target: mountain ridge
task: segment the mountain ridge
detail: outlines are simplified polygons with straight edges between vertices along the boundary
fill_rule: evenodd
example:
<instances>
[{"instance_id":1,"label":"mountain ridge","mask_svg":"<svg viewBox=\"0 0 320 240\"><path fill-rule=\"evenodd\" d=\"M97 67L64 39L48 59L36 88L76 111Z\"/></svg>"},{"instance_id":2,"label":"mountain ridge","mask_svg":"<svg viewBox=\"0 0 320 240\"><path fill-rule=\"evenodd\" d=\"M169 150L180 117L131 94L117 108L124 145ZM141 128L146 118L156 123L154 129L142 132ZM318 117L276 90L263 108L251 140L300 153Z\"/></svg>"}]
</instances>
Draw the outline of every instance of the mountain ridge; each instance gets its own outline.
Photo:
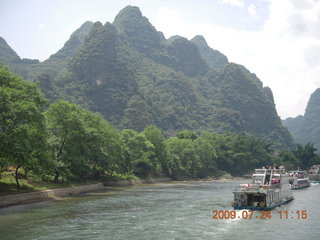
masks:
<instances>
[{"instance_id":1,"label":"mountain ridge","mask_svg":"<svg viewBox=\"0 0 320 240\"><path fill-rule=\"evenodd\" d=\"M319 151L320 147L320 92L320 88L317 88L311 95L308 102L304 115L300 115L294 118L288 118L283 120L283 124L288 128L292 135L295 141L299 143L306 144L309 142L313 142Z\"/></svg>"},{"instance_id":2,"label":"mountain ridge","mask_svg":"<svg viewBox=\"0 0 320 240\"><path fill-rule=\"evenodd\" d=\"M65 99L79 104L95 112L99 112L109 121L118 128L130 128L140 131L148 125L153 124L163 130L166 136L171 136L182 130L186 130L198 132L209 131L220 132L238 132L262 137L277 143L279 147L293 147L293 141L288 131L281 125L281 121L276 112L271 89L265 88L256 75L250 72L243 66L228 62L228 58L218 51L210 48L202 36L196 36L191 40L181 37L166 40L161 32L157 31L137 7L127 6L115 18L114 23L87 22L74 32L63 48L42 63L30 65L36 74L32 75L26 70L28 78L38 81L43 92L53 100L60 99Z\"/></svg>"}]
</instances>

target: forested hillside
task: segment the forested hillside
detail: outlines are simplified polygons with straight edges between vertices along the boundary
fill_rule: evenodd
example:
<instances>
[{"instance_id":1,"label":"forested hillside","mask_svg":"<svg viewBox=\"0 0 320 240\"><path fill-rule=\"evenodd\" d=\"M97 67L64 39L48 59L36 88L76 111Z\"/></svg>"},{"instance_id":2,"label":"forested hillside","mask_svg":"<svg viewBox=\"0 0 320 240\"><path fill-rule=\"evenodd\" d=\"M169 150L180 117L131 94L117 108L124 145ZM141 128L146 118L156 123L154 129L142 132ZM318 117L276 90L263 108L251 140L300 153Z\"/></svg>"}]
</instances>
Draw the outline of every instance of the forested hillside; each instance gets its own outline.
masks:
<instances>
[{"instance_id":1,"label":"forested hillside","mask_svg":"<svg viewBox=\"0 0 320 240\"><path fill-rule=\"evenodd\" d=\"M175 37L167 40L161 32L157 31L137 7L128 6L119 12L113 23L87 22L74 32L61 50L54 54L46 61L39 63L33 61L23 65L20 59L8 45L1 43L6 49L5 55L0 52L0 60L7 59L6 63L11 70L27 79L38 82L42 90L51 102L62 99L79 104L89 110L99 113L114 126L120 129L130 128L140 132L151 124L161 129L166 137L173 136L180 131L185 130L201 133L208 131L218 133L232 132L258 136L275 143L276 148L293 148L293 141L287 129L283 127L276 111L271 90L263 86L262 82L243 66L228 62L228 58L218 51L210 48L202 36L196 36L191 41L182 37Z\"/></svg>"},{"instance_id":2,"label":"forested hillside","mask_svg":"<svg viewBox=\"0 0 320 240\"><path fill-rule=\"evenodd\" d=\"M299 116L295 118L288 118L282 122L283 124L288 127L295 141L299 143L305 144L309 142L314 143L317 148L320 149L320 88L318 88L311 96L308 102L305 112L304 116Z\"/></svg>"},{"instance_id":3,"label":"forested hillside","mask_svg":"<svg viewBox=\"0 0 320 240\"><path fill-rule=\"evenodd\" d=\"M239 176L250 172L255 168L265 165L281 164L290 169L300 167L307 169L313 164L320 162L320 157L310 145L300 146L293 151L284 151L275 150L273 144L258 137L239 134L219 134L211 132L204 132L200 134L188 131L180 131L175 136L165 139L161 130L153 125L148 125L141 132L130 129L119 130L114 127L99 113L94 113L85 109L79 105L62 100L50 104L41 92L37 85L16 76L0 65L0 180L3 174L14 175L16 184L20 189L22 179L26 179L30 182L53 182L57 184L67 182L78 182L90 180L102 181L109 180L159 177L166 176L175 179L217 177L234 175ZM3 184L0 184L0 191L2 191Z\"/></svg>"}]
</instances>

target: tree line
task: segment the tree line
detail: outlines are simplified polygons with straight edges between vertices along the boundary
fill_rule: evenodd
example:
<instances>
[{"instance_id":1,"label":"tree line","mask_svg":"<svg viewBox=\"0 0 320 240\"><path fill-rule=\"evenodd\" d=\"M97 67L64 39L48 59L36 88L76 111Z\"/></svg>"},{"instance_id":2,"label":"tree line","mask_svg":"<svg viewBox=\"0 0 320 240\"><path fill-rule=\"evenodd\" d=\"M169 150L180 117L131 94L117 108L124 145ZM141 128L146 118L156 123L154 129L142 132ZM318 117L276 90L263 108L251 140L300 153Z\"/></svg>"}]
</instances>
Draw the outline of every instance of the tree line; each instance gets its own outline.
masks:
<instances>
[{"instance_id":1,"label":"tree line","mask_svg":"<svg viewBox=\"0 0 320 240\"><path fill-rule=\"evenodd\" d=\"M176 136L165 139L162 133L157 127L150 125L140 132L129 129L118 130L108 123L101 114L91 112L76 104L61 100L50 104L38 88L37 84L26 81L10 72L5 66L0 66L0 173L10 168L14 168L16 181L19 188L19 171L23 169L25 174L31 173L46 181L60 182L67 181L100 180L105 178L128 177L144 178L166 176L173 179L218 177L227 173L237 176L244 174L264 165L281 164L293 169L299 167L307 170L312 164L320 163L320 158L313 144L298 145L294 151L285 150L275 152L273 144L257 137L243 134L219 134L211 132L197 133L186 131L178 132Z\"/></svg>"}]
</instances>

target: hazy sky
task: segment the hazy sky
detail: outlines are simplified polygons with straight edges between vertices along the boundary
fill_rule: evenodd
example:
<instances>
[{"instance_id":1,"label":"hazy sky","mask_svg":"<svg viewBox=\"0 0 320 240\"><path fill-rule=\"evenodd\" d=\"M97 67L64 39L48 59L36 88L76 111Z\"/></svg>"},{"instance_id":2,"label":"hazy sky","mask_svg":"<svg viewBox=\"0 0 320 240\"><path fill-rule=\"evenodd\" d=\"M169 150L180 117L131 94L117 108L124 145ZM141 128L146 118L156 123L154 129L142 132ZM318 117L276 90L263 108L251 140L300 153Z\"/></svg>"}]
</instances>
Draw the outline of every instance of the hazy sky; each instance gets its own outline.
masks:
<instances>
[{"instance_id":1,"label":"hazy sky","mask_svg":"<svg viewBox=\"0 0 320 240\"><path fill-rule=\"evenodd\" d=\"M296 116L303 113L311 93L320 87L320 0L315 0L0 0L0 34L17 53L21 58L35 58L44 60L61 48L71 34L87 20L105 22L113 22L115 15L123 8L128 5L138 6L142 12L158 30L163 32L167 38L173 35L180 35L191 39L195 35L203 35L211 47L220 51L226 55L230 61L244 65L261 79L265 86L269 86L273 92L278 113L283 118Z\"/></svg>"}]
</instances>

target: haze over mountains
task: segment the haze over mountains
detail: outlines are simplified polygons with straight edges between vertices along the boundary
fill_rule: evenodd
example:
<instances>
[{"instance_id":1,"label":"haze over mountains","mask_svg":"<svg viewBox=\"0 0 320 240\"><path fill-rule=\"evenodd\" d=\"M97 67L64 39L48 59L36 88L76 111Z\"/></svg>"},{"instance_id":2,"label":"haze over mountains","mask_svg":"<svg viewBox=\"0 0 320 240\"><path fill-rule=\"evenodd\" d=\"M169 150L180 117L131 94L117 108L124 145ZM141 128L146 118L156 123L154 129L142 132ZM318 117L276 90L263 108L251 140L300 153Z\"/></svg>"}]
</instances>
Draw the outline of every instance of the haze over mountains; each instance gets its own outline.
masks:
<instances>
[{"instance_id":1,"label":"haze over mountains","mask_svg":"<svg viewBox=\"0 0 320 240\"><path fill-rule=\"evenodd\" d=\"M318 88L311 96L308 102L304 116L299 116L295 118L288 118L282 122L290 131L295 141L299 143L306 144L309 142L313 142L319 151L320 148L320 88Z\"/></svg>"},{"instance_id":2,"label":"haze over mountains","mask_svg":"<svg viewBox=\"0 0 320 240\"><path fill-rule=\"evenodd\" d=\"M173 135L179 131L186 130L199 132L210 131L221 133L228 132L245 133L260 136L278 144L278 147L293 147L293 140L287 129L283 127L275 108L272 92L268 87L263 87L262 83L255 74L250 73L244 66L228 62L228 58L218 51L210 48L202 36L196 36L190 40L177 35L166 40L162 33L157 31L137 7L128 6L119 12L113 23L86 22L72 34L70 38L60 50L41 63L36 60L22 59L10 48L4 39L0 38L0 61L4 62L11 70L29 80L38 81L42 90L51 101L62 98L79 104L93 111L100 112L110 123L119 128L130 128L141 131L149 124L153 124L162 129L167 136Z\"/></svg>"}]
</instances>

